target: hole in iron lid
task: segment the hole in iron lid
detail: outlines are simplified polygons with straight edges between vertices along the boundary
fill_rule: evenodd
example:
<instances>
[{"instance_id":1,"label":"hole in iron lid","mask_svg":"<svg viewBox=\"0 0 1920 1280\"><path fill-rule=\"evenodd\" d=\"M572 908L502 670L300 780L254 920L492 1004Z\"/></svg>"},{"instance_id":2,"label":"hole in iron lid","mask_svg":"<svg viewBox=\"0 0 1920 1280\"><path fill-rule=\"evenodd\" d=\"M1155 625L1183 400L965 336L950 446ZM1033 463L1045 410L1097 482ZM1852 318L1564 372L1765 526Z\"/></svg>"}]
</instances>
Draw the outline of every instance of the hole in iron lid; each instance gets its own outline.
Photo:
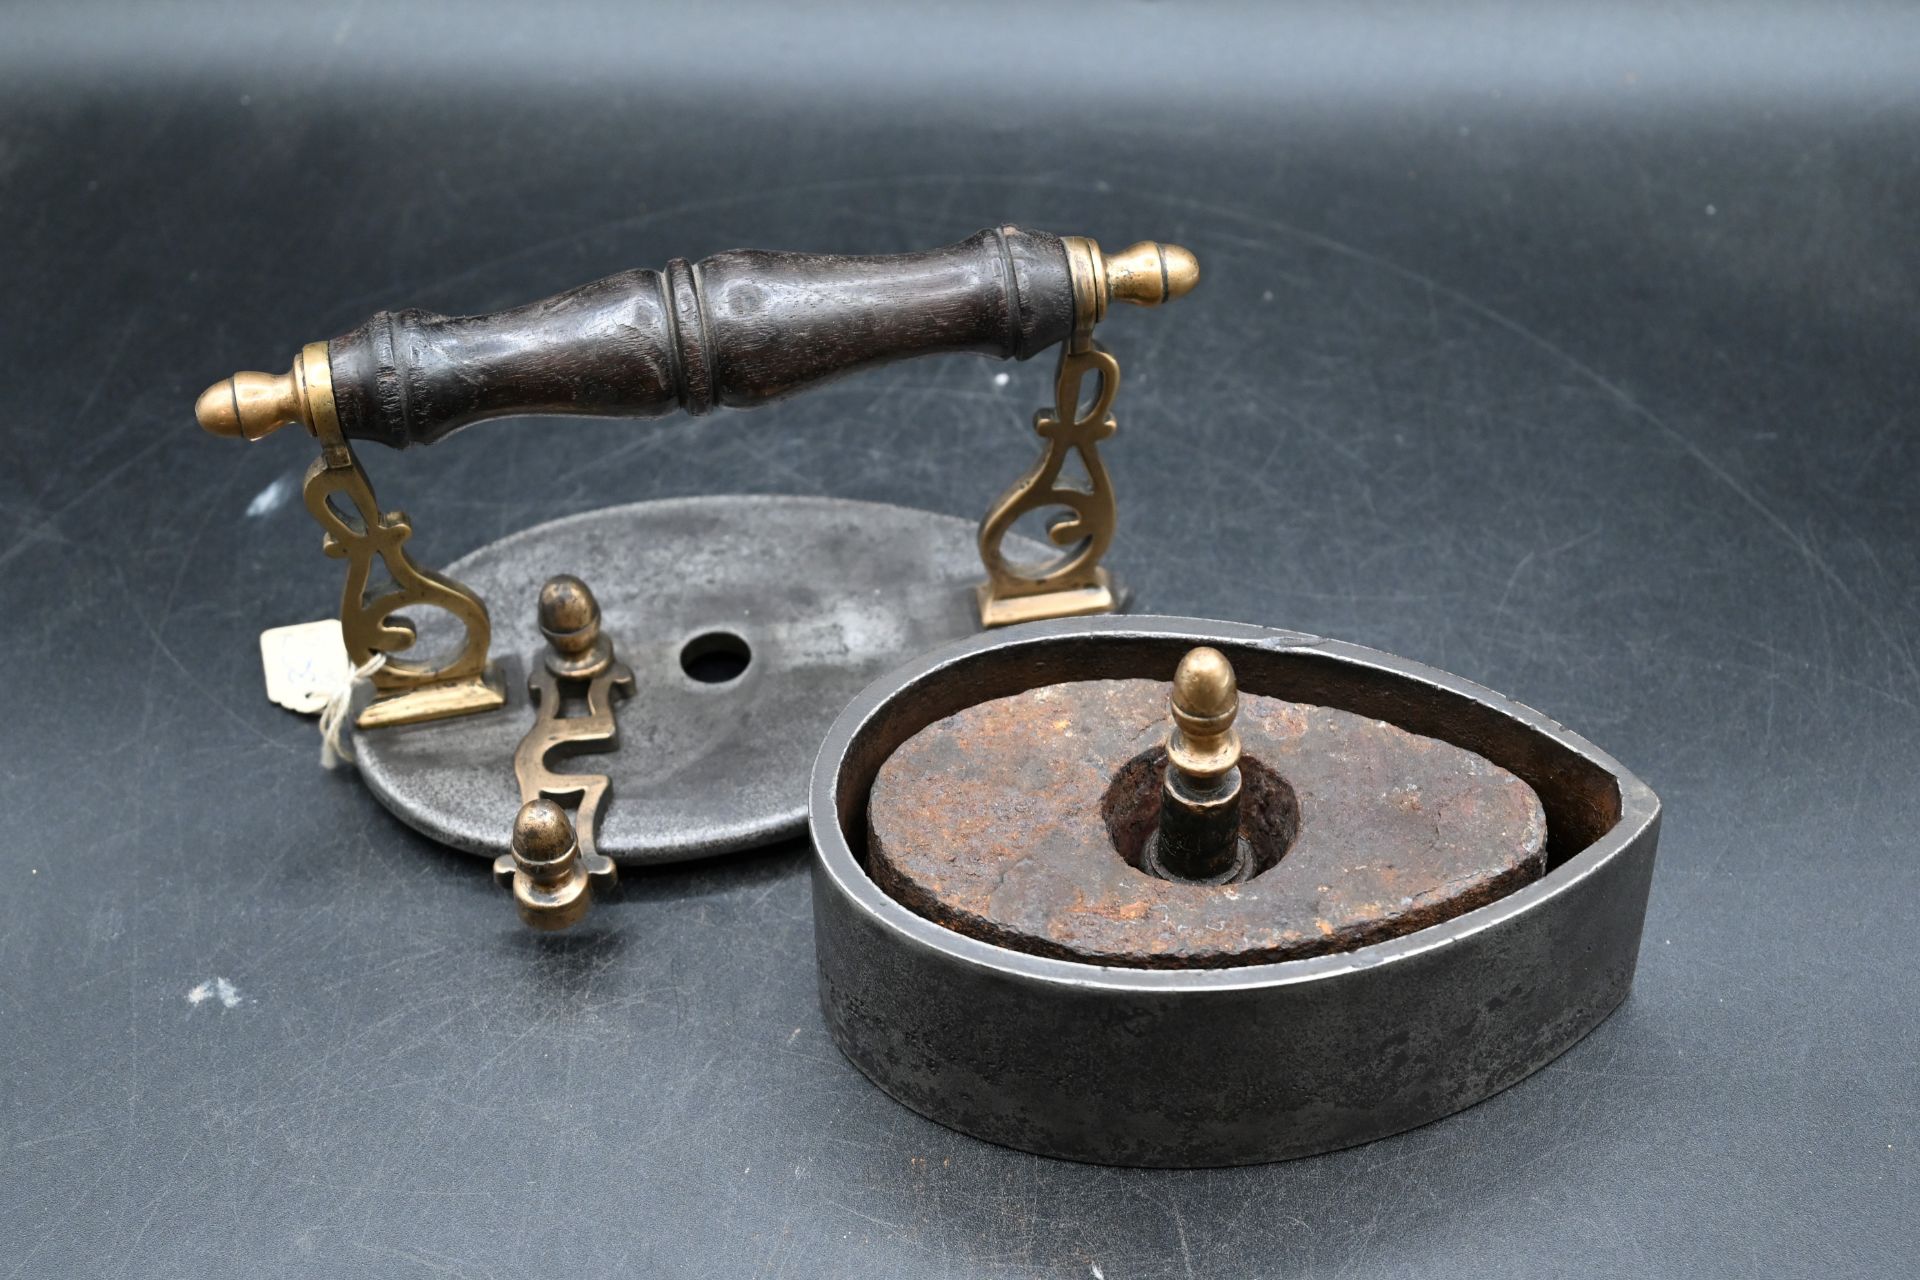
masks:
<instances>
[{"instance_id":1,"label":"hole in iron lid","mask_svg":"<svg viewBox=\"0 0 1920 1280\"><path fill-rule=\"evenodd\" d=\"M706 684L723 684L737 679L748 669L752 656L751 648L742 637L727 631L713 631L699 635L688 641L681 651L680 660L683 671L694 680Z\"/></svg>"}]
</instances>

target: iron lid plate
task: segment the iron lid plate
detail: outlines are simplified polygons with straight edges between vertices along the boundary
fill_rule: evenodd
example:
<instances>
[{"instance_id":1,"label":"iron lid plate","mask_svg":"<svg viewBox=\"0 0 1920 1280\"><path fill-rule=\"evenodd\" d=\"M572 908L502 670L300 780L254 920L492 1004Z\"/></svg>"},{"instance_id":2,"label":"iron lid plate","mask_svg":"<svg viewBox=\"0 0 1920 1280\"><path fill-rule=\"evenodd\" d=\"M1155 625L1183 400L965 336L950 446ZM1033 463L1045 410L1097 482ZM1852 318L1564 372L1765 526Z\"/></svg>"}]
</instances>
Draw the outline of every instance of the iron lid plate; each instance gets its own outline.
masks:
<instances>
[{"instance_id":1,"label":"iron lid plate","mask_svg":"<svg viewBox=\"0 0 1920 1280\"><path fill-rule=\"evenodd\" d=\"M623 865L660 864L709 857L797 836L804 830L809 767L839 710L875 678L917 654L979 631L973 591L982 574L972 521L898 506L822 497L702 496L611 507L544 523L479 549L448 568L487 602L508 700L501 710L450 720L369 730L355 735L360 771L375 795L407 824L443 844L489 858L503 853L520 799L512 765L515 747L533 721L526 674L544 647L534 617L537 592L548 576L564 572L582 577L595 592L617 654L635 672L636 694L619 705L620 746L616 752L578 757L578 772L605 773L613 781L599 836L599 849ZM688 645L710 636L734 636L750 655L737 679L705 684L682 667ZM419 617L420 643L432 650L439 618ZM1009 539L1019 554L1043 560L1048 551L1035 542Z\"/></svg>"}]
</instances>

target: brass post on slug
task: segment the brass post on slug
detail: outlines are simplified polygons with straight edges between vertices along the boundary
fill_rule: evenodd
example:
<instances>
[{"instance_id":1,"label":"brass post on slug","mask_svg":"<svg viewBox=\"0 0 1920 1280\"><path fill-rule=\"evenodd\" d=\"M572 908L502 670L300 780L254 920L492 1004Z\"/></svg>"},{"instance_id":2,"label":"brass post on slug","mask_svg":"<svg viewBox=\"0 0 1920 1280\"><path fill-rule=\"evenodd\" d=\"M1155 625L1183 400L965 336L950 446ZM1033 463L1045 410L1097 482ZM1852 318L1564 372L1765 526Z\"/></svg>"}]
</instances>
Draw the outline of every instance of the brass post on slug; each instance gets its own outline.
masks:
<instances>
[{"instance_id":1,"label":"brass post on slug","mask_svg":"<svg viewBox=\"0 0 1920 1280\"><path fill-rule=\"evenodd\" d=\"M1146 869L1164 879L1206 884L1224 883L1245 878L1248 853L1241 838L1241 800L1240 741L1234 725L1238 710L1237 682L1231 664L1219 650L1204 646L1190 650L1177 667L1169 700L1172 723L1166 746L1167 759L1159 826L1145 854Z\"/></svg>"}]
</instances>

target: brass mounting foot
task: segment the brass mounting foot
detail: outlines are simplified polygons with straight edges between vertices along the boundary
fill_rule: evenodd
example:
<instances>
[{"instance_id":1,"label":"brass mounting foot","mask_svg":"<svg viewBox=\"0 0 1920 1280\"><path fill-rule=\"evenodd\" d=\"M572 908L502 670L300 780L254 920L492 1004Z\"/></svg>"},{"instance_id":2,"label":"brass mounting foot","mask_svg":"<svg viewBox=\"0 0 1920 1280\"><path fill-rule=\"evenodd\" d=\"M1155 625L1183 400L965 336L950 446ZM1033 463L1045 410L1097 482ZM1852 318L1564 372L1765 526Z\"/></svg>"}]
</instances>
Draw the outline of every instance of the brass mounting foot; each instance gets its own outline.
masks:
<instances>
[{"instance_id":1,"label":"brass mounting foot","mask_svg":"<svg viewBox=\"0 0 1920 1280\"><path fill-rule=\"evenodd\" d=\"M480 676L420 686L405 692L376 696L354 721L358 730L428 722L497 709L505 704L506 697L503 682L497 666L490 664Z\"/></svg>"},{"instance_id":2,"label":"brass mounting foot","mask_svg":"<svg viewBox=\"0 0 1920 1280\"><path fill-rule=\"evenodd\" d=\"M1099 615L1116 612L1122 599L1107 568L1096 567L1086 585L1029 595L998 595L990 582L976 586L976 600L983 628L992 628L1048 619Z\"/></svg>"}]
</instances>

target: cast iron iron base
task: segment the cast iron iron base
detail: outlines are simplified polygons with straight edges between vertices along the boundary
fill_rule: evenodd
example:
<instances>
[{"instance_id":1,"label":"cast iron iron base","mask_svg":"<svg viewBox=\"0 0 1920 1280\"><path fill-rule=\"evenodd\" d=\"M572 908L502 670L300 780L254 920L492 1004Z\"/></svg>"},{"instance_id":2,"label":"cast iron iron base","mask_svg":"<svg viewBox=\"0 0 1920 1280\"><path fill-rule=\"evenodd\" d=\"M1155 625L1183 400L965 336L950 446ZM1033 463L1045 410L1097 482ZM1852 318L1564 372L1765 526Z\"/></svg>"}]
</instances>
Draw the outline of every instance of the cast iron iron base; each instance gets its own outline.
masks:
<instances>
[{"instance_id":1,"label":"cast iron iron base","mask_svg":"<svg viewBox=\"0 0 1920 1280\"><path fill-rule=\"evenodd\" d=\"M1246 1164L1304 1156L1384 1137L1466 1108L1539 1069L1594 1028L1626 996L1634 973L1657 839L1659 801L1645 785L1592 745L1536 712L1462 679L1363 647L1247 625L1180 618L1096 618L1044 623L970 638L920 658L862 693L833 724L815 766L811 796L815 929L822 1004L834 1041L881 1089L926 1116L979 1138L1038 1153L1106 1164L1176 1167ZM1225 652L1246 692L1355 712L1470 749L1518 776L1537 792L1546 812L1548 872L1541 878L1483 907L1399 938L1341 953L1239 967L1161 970L1114 968L1014 951L943 928L888 897L863 868L867 798L880 765L915 732L963 708L1061 680L1166 679L1187 649L1205 643Z\"/></svg>"}]
</instances>

